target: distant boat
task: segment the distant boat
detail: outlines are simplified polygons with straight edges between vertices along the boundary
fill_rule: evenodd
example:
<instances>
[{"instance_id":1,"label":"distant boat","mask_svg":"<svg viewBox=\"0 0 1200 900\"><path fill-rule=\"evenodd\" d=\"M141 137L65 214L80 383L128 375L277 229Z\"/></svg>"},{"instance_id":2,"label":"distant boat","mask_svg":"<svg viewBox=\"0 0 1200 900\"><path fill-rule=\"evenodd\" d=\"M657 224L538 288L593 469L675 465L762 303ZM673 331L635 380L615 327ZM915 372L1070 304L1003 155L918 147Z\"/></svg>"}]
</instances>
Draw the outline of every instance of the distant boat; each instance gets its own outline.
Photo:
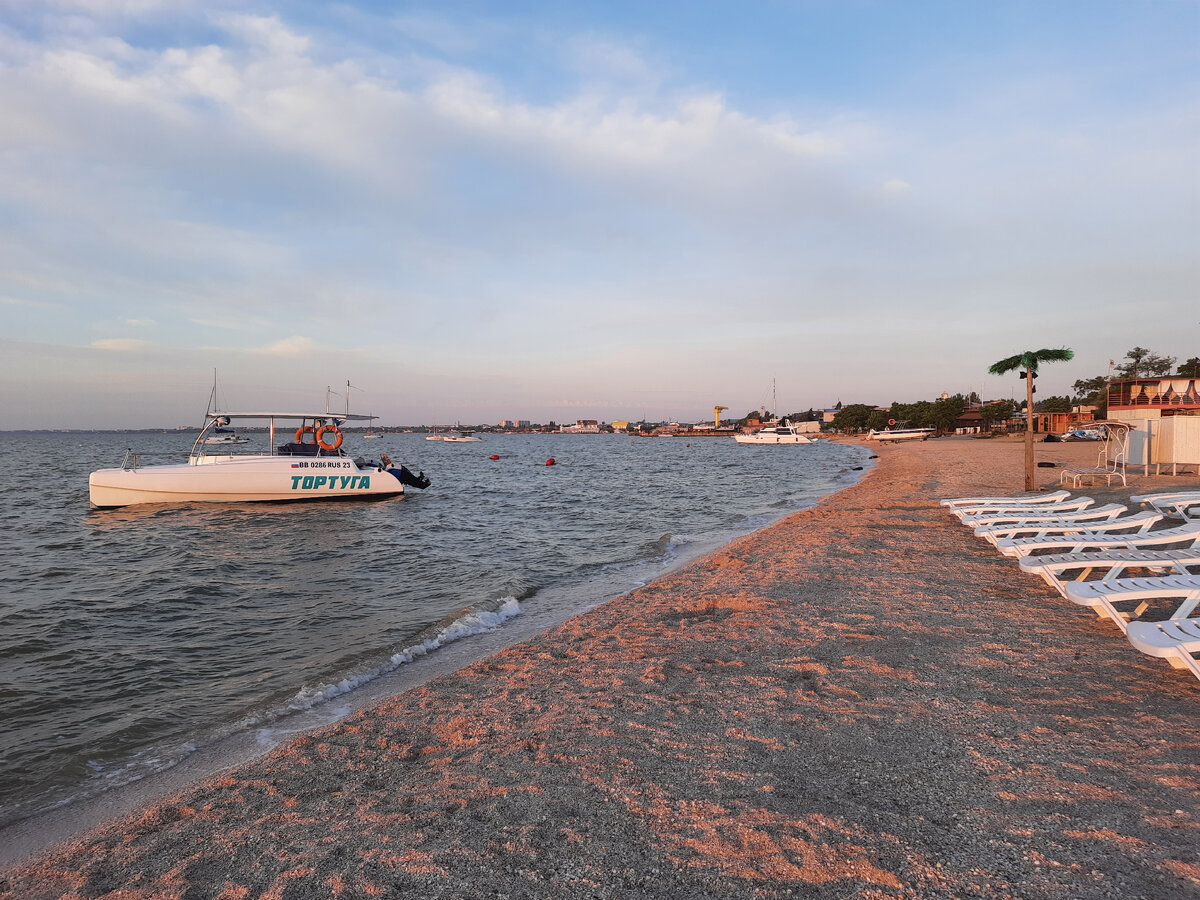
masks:
<instances>
[{"instance_id":1,"label":"distant boat","mask_svg":"<svg viewBox=\"0 0 1200 900\"><path fill-rule=\"evenodd\" d=\"M446 442L481 442L480 438L469 431L465 431L454 434L447 434L441 438Z\"/></svg>"},{"instance_id":2,"label":"distant boat","mask_svg":"<svg viewBox=\"0 0 1200 900\"><path fill-rule=\"evenodd\" d=\"M361 438L365 440L378 439L384 436L384 432L378 431L369 431L361 435Z\"/></svg>"},{"instance_id":3,"label":"distant boat","mask_svg":"<svg viewBox=\"0 0 1200 900\"><path fill-rule=\"evenodd\" d=\"M798 430L797 426L789 424L787 418L777 425L769 426L750 434L736 434L733 439L740 444L813 444L814 440Z\"/></svg>"},{"instance_id":4,"label":"distant boat","mask_svg":"<svg viewBox=\"0 0 1200 900\"><path fill-rule=\"evenodd\" d=\"M214 428L204 440L204 444L242 444L251 442L249 438L238 435L235 430L222 428Z\"/></svg>"},{"instance_id":5,"label":"distant boat","mask_svg":"<svg viewBox=\"0 0 1200 900\"><path fill-rule=\"evenodd\" d=\"M869 439L882 442L892 442L918 440L926 440L937 432L935 428L910 428L894 429L889 427L880 431L870 430Z\"/></svg>"}]
</instances>

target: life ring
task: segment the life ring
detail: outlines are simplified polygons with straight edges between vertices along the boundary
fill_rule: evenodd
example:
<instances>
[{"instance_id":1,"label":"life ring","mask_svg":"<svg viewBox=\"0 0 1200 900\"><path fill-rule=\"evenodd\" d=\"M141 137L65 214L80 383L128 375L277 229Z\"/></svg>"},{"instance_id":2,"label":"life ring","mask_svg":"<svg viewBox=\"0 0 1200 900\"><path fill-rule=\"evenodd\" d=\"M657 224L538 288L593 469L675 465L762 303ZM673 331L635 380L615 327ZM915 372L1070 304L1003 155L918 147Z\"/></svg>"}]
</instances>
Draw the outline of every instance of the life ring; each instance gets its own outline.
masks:
<instances>
[{"instance_id":1,"label":"life ring","mask_svg":"<svg viewBox=\"0 0 1200 900\"><path fill-rule=\"evenodd\" d=\"M896 420L893 418L888 420L888 424L889 426L893 426L896 424Z\"/></svg>"},{"instance_id":2,"label":"life ring","mask_svg":"<svg viewBox=\"0 0 1200 900\"><path fill-rule=\"evenodd\" d=\"M344 437L336 425L324 425L317 429L315 436L316 442L323 450L330 451L338 449L341 445ZM326 444L322 437L329 432L336 434L336 441L331 444Z\"/></svg>"},{"instance_id":3,"label":"life ring","mask_svg":"<svg viewBox=\"0 0 1200 900\"><path fill-rule=\"evenodd\" d=\"M295 443L302 444L304 443L304 434L314 434L314 429L310 426L305 425L299 428L294 435Z\"/></svg>"}]
</instances>

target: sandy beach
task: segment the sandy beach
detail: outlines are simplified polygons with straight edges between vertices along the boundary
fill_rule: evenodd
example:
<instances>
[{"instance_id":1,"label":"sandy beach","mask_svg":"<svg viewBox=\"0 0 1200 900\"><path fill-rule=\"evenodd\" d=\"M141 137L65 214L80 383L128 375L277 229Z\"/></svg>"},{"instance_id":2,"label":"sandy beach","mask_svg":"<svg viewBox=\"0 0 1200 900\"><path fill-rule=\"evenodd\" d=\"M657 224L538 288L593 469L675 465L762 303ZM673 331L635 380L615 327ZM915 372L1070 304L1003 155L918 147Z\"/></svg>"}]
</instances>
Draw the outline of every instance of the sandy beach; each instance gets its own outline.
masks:
<instances>
[{"instance_id":1,"label":"sandy beach","mask_svg":"<svg viewBox=\"0 0 1200 900\"><path fill-rule=\"evenodd\" d=\"M1112 623L1064 600L968 531L938 506L940 497L1021 492L1023 449L1019 440L943 440L879 447L877 466L861 483L646 586L450 675L443 676L0 873L0 898L293 898L393 896L461 898L751 898L1188 898L1200 892L1200 681L1134 650ZM1102 502L1156 490L1196 489L1198 478L1131 474L1128 488L1082 490ZM1038 459L1089 465L1097 452L1092 444L1038 444ZM1057 485L1057 469L1040 468L1038 484Z\"/></svg>"}]
</instances>

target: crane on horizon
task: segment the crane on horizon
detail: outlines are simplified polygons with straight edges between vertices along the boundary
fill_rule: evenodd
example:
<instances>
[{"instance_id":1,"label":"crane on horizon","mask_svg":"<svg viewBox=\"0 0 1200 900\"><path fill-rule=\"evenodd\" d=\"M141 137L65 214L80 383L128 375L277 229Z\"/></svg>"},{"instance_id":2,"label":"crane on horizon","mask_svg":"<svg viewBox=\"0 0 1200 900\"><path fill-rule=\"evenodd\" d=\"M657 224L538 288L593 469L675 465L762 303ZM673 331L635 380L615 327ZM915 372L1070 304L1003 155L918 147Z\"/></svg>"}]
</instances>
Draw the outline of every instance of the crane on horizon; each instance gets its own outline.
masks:
<instances>
[{"instance_id":1,"label":"crane on horizon","mask_svg":"<svg viewBox=\"0 0 1200 900\"><path fill-rule=\"evenodd\" d=\"M714 408L714 427L719 430L720 426L720 415L721 411L726 410L730 407L717 405Z\"/></svg>"}]
</instances>

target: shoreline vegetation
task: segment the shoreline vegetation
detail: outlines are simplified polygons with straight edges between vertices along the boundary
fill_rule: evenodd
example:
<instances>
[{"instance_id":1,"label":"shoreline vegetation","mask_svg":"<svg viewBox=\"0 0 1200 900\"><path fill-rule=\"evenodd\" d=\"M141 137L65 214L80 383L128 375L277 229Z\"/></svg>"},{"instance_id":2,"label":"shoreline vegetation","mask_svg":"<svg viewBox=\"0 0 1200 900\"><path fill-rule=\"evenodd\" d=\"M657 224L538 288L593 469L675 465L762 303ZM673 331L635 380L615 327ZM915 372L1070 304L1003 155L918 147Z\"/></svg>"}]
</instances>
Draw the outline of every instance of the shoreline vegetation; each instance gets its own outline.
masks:
<instances>
[{"instance_id":1,"label":"shoreline vegetation","mask_svg":"<svg viewBox=\"0 0 1200 900\"><path fill-rule=\"evenodd\" d=\"M534 637L371 707L0 872L0 897L363 897L367 896L727 898L731 897L1000 898L1184 897L1200 888L1200 691L1191 675L1136 652L1116 628L1020 571L937 506L942 497L1021 492L1023 447L1014 441L940 440L878 447L878 464L858 483L676 571ZM1082 490L1103 503L1150 491L1196 488L1196 477L1131 476L1129 488ZM1038 458L1064 465L1091 462L1094 444L1041 445ZM1056 468L1037 470L1041 486L1056 482Z\"/></svg>"}]
</instances>

